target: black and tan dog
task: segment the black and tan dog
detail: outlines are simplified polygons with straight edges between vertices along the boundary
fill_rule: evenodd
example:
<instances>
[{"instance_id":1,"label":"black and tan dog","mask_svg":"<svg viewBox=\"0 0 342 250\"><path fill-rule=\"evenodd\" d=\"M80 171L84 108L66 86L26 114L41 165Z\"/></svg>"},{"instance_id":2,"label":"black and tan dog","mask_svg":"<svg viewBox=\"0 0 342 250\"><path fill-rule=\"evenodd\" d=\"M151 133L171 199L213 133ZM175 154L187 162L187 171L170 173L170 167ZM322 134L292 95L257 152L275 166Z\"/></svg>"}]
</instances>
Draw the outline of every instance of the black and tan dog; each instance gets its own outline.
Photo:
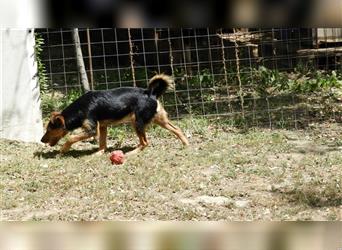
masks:
<instances>
[{"instance_id":1,"label":"black and tan dog","mask_svg":"<svg viewBox=\"0 0 342 250\"><path fill-rule=\"evenodd\" d=\"M158 100L159 97L169 88L173 86L173 81L171 77L163 74L160 74L153 77L150 81L147 89L130 87L122 87L106 91L90 91L79 98L61 112L52 112L50 121L47 126L47 130L41 141L52 146L56 145L60 139L69 132L78 128L82 128L82 132L77 135L71 136L61 148L61 152L64 153L70 149L71 145L79 141L85 140L98 134L99 138L99 153L103 152L107 149L107 125L115 125L128 122L132 124L139 138L139 144L137 148L129 152L129 154L135 153L144 149L148 144L145 131L148 124L155 123L175 134L182 142L185 146L189 144L187 139L179 128L173 125L169 120L166 112Z\"/></svg>"}]
</instances>

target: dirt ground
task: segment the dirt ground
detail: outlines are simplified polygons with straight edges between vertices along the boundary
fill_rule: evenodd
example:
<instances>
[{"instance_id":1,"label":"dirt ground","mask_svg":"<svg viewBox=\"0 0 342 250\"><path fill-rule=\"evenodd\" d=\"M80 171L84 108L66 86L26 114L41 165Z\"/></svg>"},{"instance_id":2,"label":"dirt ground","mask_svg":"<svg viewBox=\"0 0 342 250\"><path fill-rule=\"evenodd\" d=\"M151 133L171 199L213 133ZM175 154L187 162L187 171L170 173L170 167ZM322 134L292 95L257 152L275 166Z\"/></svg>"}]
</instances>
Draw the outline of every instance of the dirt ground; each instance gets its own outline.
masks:
<instances>
[{"instance_id":1,"label":"dirt ground","mask_svg":"<svg viewBox=\"0 0 342 250\"><path fill-rule=\"evenodd\" d=\"M185 149L174 136L159 128L150 128L148 135L151 145L140 154L127 159L123 165L111 165L108 154L100 156L91 154L97 150L97 145L92 141L76 144L70 152L65 155L60 155L58 149L38 144L0 140L1 154L0 179L1 201L0 200L1 220L189 220L342 220L342 124L313 124L306 130L283 130L255 129L243 130L199 119L187 119L177 123L188 136L191 146ZM136 145L137 139L129 128L120 128L111 133L110 150L121 149L125 150Z\"/></svg>"}]
</instances>

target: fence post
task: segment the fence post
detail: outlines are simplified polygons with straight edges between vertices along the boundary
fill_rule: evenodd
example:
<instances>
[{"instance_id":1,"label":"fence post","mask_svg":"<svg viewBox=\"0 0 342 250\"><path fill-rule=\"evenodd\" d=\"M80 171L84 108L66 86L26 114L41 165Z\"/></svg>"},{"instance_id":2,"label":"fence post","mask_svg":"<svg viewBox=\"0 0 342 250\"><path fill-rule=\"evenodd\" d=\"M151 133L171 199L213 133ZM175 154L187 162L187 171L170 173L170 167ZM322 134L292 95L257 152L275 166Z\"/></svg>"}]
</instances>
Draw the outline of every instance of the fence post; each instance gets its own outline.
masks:
<instances>
[{"instance_id":1,"label":"fence post","mask_svg":"<svg viewBox=\"0 0 342 250\"><path fill-rule=\"evenodd\" d=\"M240 74L240 66L239 51L239 47L237 41L237 31L235 28L233 30L234 36L235 58L236 62L236 70L237 78L239 86L239 94L241 105L242 117L245 118L244 105L244 101L242 84Z\"/></svg>"},{"instance_id":2,"label":"fence post","mask_svg":"<svg viewBox=\"0 0 342 250\"><path fill-rule=\"evenodd\" d=\"M90 33L89 28L87 28L87 41L88 49L89 63L89 67L90 79L91 89L94 90L94 80L93 75L92 58L92 53L91 48Z\"/></svg>"},{"instance_id":3,"label":"fence post","mask_svg":"<svg viewBox=\"0 0 342 250\"><path fill-rule=\"evenodd\" d=\"M134 60L133 58L134 54L133 49L133 45L131 37L131 32L129 27L128 30L128 36L130 52L129 51L130 63L132 75L133 85L134 87L138 86L136 84L135 72L134 67Z\"/></svg>"},{"instance_id":4,"label":"fence post","mask_svg":"<svg viewBox=\"0 0 342 250\"><path fill-rule=\"evenodd\" d=\"M82 52L81 48L79 35L78 30L78 28L76 28L72 30L72 33L75 46L76 55L78 71L79 71L81 79L81 82L85 91L86 92L90 91L90 88L88 79L84 64Z\"/></svg>"}]
</instances>

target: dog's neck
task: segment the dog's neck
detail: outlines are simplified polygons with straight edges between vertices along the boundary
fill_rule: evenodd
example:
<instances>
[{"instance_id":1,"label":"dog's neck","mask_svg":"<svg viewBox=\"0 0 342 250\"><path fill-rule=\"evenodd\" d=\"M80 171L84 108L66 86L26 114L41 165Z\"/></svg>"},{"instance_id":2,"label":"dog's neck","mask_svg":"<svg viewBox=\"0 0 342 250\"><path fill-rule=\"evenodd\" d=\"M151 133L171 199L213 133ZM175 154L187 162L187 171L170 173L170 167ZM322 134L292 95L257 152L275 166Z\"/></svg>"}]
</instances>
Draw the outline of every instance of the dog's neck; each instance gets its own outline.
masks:
<instances>
[{"instance_id":1,"label":"dog's neck","mask_svg":"<svg viewBox=\"0 0 342 250\"><path fill-rule=\"evenodd\" d=\"M77 116L69 114L68 113L68 112L63 111L62 114L65 120L65 126L66 130L71 131L82 126L82 121L83 121L82 117Z\"/></svg>"}]
</instances>

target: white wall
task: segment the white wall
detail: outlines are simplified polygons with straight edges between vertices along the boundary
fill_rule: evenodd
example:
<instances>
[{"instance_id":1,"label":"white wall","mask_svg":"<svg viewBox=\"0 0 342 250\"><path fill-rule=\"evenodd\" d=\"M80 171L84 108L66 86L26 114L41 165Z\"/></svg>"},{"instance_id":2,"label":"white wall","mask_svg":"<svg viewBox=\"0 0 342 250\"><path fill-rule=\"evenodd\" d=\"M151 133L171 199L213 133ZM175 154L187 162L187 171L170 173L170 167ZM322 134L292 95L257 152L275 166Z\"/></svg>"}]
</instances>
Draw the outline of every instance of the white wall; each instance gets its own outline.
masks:
<instances>
[{"instance_id":1,"label":"white wall","mask_svg":"<svg viewBox=\"0 0 342 250\"><path fill-rule=\"evenodd\" d=\"M32 142L38 142L43 134L42 118L40 108L40 96L39 87L36 76L37 68L35 61L34 50L34 33L26 29L19 30L11 29L0 29L0 69L1 82L0 122L0 138L4 138Z\"/></svg>"},{"instance_id":2,"label":"white wall","mask_svg":"<svg viewBox=\"0 0 342 250\"><path fill-rule=\"evenodd\" d=\"M25 28L30 27L43 27L46 22L46 2L49 1L39 0L0 0L0 27L4 28L7 27Z\"/></svg>"}]
</instances>

